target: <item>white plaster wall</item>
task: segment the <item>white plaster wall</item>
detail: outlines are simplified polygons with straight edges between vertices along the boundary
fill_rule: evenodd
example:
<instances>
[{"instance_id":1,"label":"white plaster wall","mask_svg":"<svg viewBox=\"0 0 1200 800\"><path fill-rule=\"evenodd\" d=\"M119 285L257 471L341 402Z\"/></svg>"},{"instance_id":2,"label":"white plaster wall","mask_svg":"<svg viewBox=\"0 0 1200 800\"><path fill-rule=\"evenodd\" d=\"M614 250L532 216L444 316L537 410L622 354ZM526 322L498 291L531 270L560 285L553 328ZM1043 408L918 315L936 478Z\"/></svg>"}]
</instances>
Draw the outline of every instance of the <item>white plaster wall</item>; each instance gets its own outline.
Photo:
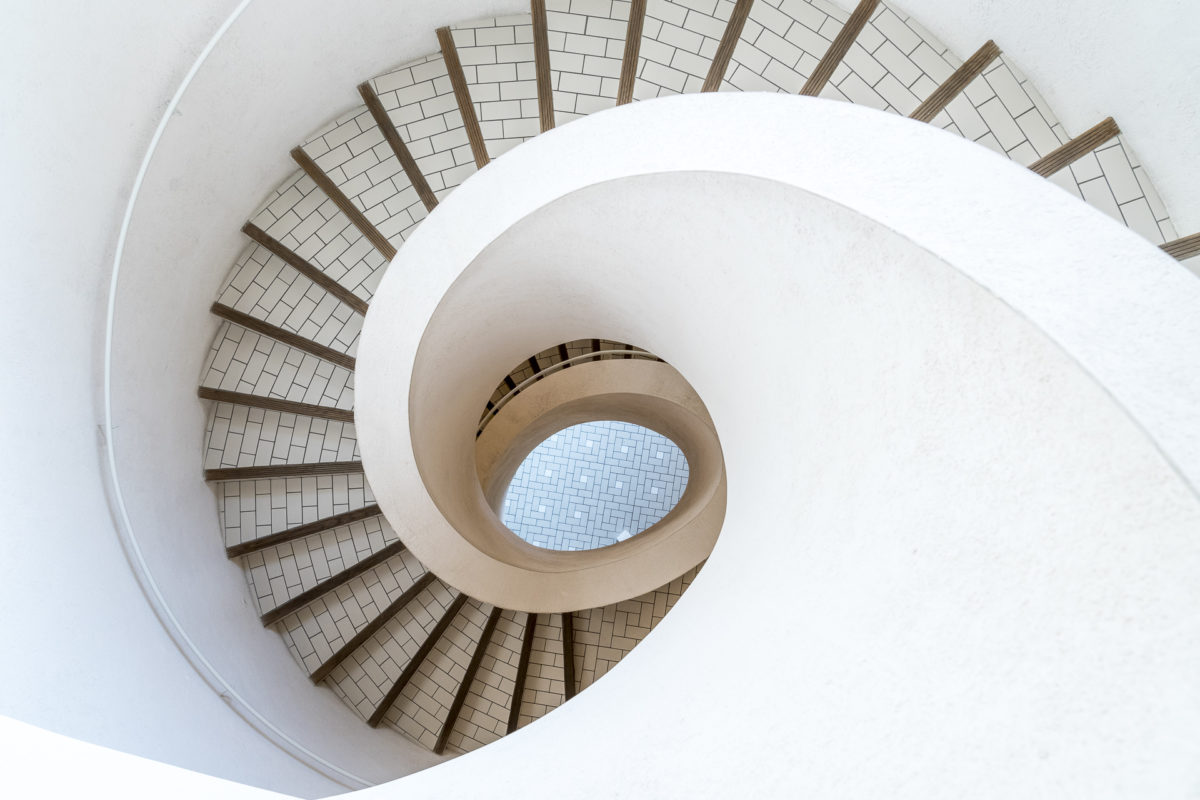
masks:
<instances>
[{"instance_id":1,"label":"white plaster wall","mask_svg":"<svg viewBox=\"0 0 1200 800\"><path fill-rule=\"evenodd\" d=\"M1052 0L904 0L901 7L964 58L989 38L994 39L1036 85L1072 135L1077 135L1111 114L1138 153L1169 211L1180 236L1200 231L1200 143L1200 49L1196 44L1200 21L1200 6L1189 0ZM838 5L849 9L854 3L838 0Z\"/></svg>"},{"instance_id":2,"label":"white plaster wall","mask_svg":"<svg viewBox=\"0 0 1200 800\"><path fill-rule=\"evenodd\" d=\"M526 309L521 328L551 341L582 325L646 345L678 368L706 402L725 448L730 494L725 526L706 568L675 610L631 655L576 701L498 743L423 773L362 793L367 797L500 796L877 797L1190 797L1200 779L1200 496L1200 281L1137 236L1007 161L920 124L841 104L724 94L718 100L683 97L597 115L535 140L462 186L408 242L398 259L423 267L389 273L377 297L420 296L399 328L420 327L459 273L503 273ZM580 781L579 741L588 737L588 763L620 765ZM920 181L919 170L936 157L946 170ZM677 145L706 122L711 136ZM512 177L542 167L515 190Z\"/></svg>"},{"instance_id":3,"label":"white plaster wall","mask_svg":"<svg viewBox=\"0 0 1200 800\"><path fill-rule=\"evenodd\" d=\"M7 456L0 464L5 507L0 582L5 657L0 664L0 712L84 740L237 780L308 796L327 794L337 786L292 759L244 723L202 682L166 636L134 581L114 530L102 480L100 365L108 274L121 217L133 178L164 106L201 48L234 6L233 0L196 0L184 6L135 2L19 4L6 8L4 47L0 49L0 150L6 186L0 200L6 242L0 342L4 352L3 448Z\"/></svg>"}]
</instances>

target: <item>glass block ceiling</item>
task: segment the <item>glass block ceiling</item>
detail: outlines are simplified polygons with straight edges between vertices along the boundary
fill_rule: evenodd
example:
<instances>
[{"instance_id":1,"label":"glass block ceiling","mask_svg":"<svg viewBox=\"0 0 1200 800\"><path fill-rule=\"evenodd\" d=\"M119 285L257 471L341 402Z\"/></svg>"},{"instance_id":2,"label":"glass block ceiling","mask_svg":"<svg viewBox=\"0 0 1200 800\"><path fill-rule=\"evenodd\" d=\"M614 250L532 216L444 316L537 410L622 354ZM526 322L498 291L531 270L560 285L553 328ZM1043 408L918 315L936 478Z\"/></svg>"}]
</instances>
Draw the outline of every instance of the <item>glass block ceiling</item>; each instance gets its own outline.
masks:
<instances>
[{"instance_id":1,"label":"glass block ceiling","mask_svg":"<svg viewBox=\"0 0 1200 800\"><path fill-rule=\"evenodd\" d=\"M508 489L502 512L502 522L528 543L552 550L585 550L608 546L637 534L661 520L679 501L688 483L689 466L682 452L670 439L641 426L615 421L600 421L577 425L557 432L534 449L518 469Z\"/></svg>"}]
</instances>

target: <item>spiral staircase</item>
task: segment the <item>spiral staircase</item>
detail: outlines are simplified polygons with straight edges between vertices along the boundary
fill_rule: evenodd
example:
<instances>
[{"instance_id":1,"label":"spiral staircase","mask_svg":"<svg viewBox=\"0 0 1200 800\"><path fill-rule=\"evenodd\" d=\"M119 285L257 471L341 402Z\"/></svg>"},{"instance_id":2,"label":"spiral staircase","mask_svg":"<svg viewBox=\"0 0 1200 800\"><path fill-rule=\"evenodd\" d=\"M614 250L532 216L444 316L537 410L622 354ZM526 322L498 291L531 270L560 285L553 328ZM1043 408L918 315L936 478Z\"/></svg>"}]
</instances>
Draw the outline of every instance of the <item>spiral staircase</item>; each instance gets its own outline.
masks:
<instances>
[{"instance_id":1,"label":"spiral staircase","mask_svg":"<svg viewBox=\"0 0 1200 800\"><path fill-rule=\"evenodd\" d=\"M999 152L1098 208L1180 260L1200 254L1200 234L1179 238L1133 150L1111 117L1072 137L997 44L989 41L963 60L899 10L878 0L864 0L850 13L821 0L716 2L532 0L530 14L470 21L436 31L437 52L369 78L357 87L363 103L304 139L290 154L299 169L250 215L243 229L248 241L210 310L222 320L205 365L199 396L211 402L204 455L205 476L216 492L227 555L241 562L264 625L275 627L310 680L328 687L372 726L387 725L436 753L472 751L551 711L603 676L659 623L696 576L699 564L653 592L601 607L545 614L503 609L467 595L426 569L396 536L365 479L354 423L355 352L362 323L389 263L427 215L470 175L530 138L597 110L682 92L770 91L854 102L938 126ZM534 354L507 374L481 412L481 430L519 390L557 370L614 351L629 359L629 344L596 340L565 342Z\"/></svg>"}]
</instances>

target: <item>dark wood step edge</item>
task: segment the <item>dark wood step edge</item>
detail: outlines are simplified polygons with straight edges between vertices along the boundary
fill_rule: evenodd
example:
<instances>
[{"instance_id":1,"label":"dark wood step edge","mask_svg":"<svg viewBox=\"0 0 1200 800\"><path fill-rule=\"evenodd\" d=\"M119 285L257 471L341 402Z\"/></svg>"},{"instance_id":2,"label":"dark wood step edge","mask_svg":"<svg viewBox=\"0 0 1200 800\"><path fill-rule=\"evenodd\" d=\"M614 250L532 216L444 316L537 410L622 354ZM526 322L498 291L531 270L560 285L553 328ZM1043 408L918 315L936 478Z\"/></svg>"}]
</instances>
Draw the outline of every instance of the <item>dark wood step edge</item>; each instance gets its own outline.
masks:
<instances>
[{"instance_id":1,"label":"dark wood step edge","mask_svg":"<svg viewBox=\"0 0 1200 800\"><path fill-rule=\"evenodd\" d=\"M1164 251L1178 260L1184 260L1200 254L1200 233L1197 233L1171 241L1160 246Z\"/></svg>"},{"instance_id":2,"label":"dark wood step edge","mask_svg":"<svg viewBox=\"0 0 1200 800\"><path fill-rule=\"evenodd\" d=\"M527 614L524 636L510 706L510 710L506 733L513 733L518 726L524 691L533 643L538 614L531 612Z\"/></svg>"},{"instance_id":3,"label":"dark wood step edge","mask_svg":"<svg viewBox=\"0 0 1200 800\"><path fill-rule=\"evenodd\" d=\"M355 369L355 359L351 356L315 342L297 334L270 324L220 303L214 303L210 310L214 315L252 331L268 337L294 348L303 351L351 371Z\"/></svg>"},{"instance_id":4,"label":"dark wood step edge","mask_svg":"<svg viewBox=\"0 0 1200 800\"><path fill-rule=\"evenodd\" d=\"M226 548L228 558L236 558L274 546L296 540L355 522L381 515L382 511L376 503L361 508L326 517L315 521L234 545Z\"/></svg>"},{"instance_id":5,"label":"dark wood step edge","mask_svg":"<svg viewBox=\"0 0 1200 800\"><path fill-rule=\"evenodd\" d=\"M377 250L386 259L390 261L396 254L396 249L388 240L366 217L354 202L342 192L336 184L307 154L300 146L291 151L292 158L308 176Z\"/></svg>"},{"instance_id":6,"label":"dark wood step edge","mask_svg":"<svg viewBox=\"0 0 1200 800\"><path fill-rule=\"evenodd\" d=\"M367 81L360 84L357 88L368 109L399 162L407 177L428 211L432 211L439 202L407 146L378 97L371 82Z\"/></svg>"},{"instance_id":7,"label":"dark wood step edge","mask_svg":"<svg viewBox=\"0 0 1200 800\"><path fill-rule=\"evenodd\" d=\"M198 396L202 399L292 414L301 415L345 423L354 423L353 411L250 394L203 387L198 388Z\"/></svg>"},{"instance_id":8,"label":"dark wood step edge","mask_svg":"<svg viewBox=\"0 0 1200 800\"><path fill-rule=\"evenodd\" d=\"M205 481L223 481L299 477L340 474L354 474L363 472L362 461L337 461L312 463L223 468L205 470Z\"/></svg>"},{"instance_id":9,"label":"dark wood step edge","mask_svg":"<svg viewBox=\"0 0 1200 800\"><path fill-rule=\"evenodd\" d=\"M806 96L818 96L842 60L879 4L879 0L861 0L820 61L817 67L801 89L800 94Z\"/></svg>"},{"instance_id":10,"label":"dark wood step edge","mask_svg":"<svg viewBox=\"0 0 1200 800\"><path fill-rule=\"evenodd\" d=\"M417 651L410 660L399 677L386 694L368 720L370 727L377 727L417 670L449 626L467 599L465 594L460 592Z\"/></svg>"},{"instance_id":11,"label":"dark wood step edge","mask_svg":"<svg viewBox=\"0 0 1200 800\"><path fill-rule=\"evenodd\" d=\"M1082 134L1074 138L1032 164L1027 168L1043 177L1048 177L1088 154L1106 142L1120 134L1120 130L1112 117L1108 117Z\"/></svg>"},{"instance_id":12,"label":"dark wood step edge","mask_svg":"<svg viewBox=\"0 0 1200 800\"><path fill-rule=\"evenodd\" d=\"M489 616L458 689L441 728L433 752L440 755L444 752L446 745L473 683L503 610L495 606Z\"/></svg>"},{"instance_id":13,"label":"dark wood step edge","mask_svg":"<svg viewBox=\"0 0 1200 800\"><path fill-rule=\"evenodd\" d=\"M320 683L324 679L353 652L363 645L402 609L435 580L434 573L427 572L358 632L309 676L314 684Z\"/></svg>"},{"instance_id":14,"label":"dark wood step edge","mask_svg":"<svg viewBox=\"0 0 1200 800\"><path fill-rule=\"evenodd\" d=\"M627 24L626 37L619 77L617 105L622 105L631 102L636 79L647 0L632 0Z\"/></svg>"},{"instance_id":15,"label":"dark wood step edge","mask_svg":"<svg viewBox=\"0 0 1200 800\"><path fill-rule=\"evenodd\" d=\"M1001 50L992 40L988 40L924 101L909 115L911 119L929 123L1001 54Z\"/></svg>"},{"instance_id":16,"label":"dark wood step edge","mask_svg":"<svg viewBox=\"0 0 1200 800\"><path fill-rule=\"evenodd\" d=\"M706 92L714 92L718 90L725 76L730 60L739 41L746 21L749 16L754 0L737 0L712 61L701 91Z\"/></svg>"},{"instance_id":17,"label":"dark wood step edge","mask_svg":"<svg viewBox=\"0 0 1200 800\"><path fill-rule=\"evenodd\" d=\"M327 592L332 590L373 568L380 565L390 558L401 553L405 548L403 542L397 541L364 558L353 565L337 573L262 615L263 626L268 626L309 604Z\"/></svg>"},{"instance_id":18,"label":"dark wood step edge","mask_svg":"<svg viewBox=\"0 0 1200 800\"><path fill-rule=\"evenodd\" d=\"M541 133L555 128L555 118L548 38L548 24L545 0L531 0L531 10L535 64L535 71Z\"/></svg>"},{"instance_id":19,"label":"dark wood step edge","mask_svg":"<svg viewBox=\"0 0 1200 800\"><path fill-rule=\"evenodd\" d=\"M328 276L323 271L300 256L251 222L246 222L241 231L251 239L284 261L305 277L356 312L364 316L368 310L368 303Z\"/></svg>"},{"instance_id":20,"label":"dark wood step edge","mask_svg":"<svg viewBox=\"0 0 1200 800\"><path fill-rule=\"evenodd\" d=\"M576 693L576 684L574 655L575 651L574 644L574 617L573 612L563 612L561 616L561 639L563 655L564 702L573 698Z\"/></svg>"},{"instance_id":21,"label":"dark wood step edge","mask_svg":"<svg viewBox=\"0 0 1200 800\"><path fill-rule=\"evenodd\" d=\"M452 32L448 26L437 29L437 36L441 52L477 167L481 169L487 165L490 160L466 79L458 55Z\"/></svg>"}]
</instances>

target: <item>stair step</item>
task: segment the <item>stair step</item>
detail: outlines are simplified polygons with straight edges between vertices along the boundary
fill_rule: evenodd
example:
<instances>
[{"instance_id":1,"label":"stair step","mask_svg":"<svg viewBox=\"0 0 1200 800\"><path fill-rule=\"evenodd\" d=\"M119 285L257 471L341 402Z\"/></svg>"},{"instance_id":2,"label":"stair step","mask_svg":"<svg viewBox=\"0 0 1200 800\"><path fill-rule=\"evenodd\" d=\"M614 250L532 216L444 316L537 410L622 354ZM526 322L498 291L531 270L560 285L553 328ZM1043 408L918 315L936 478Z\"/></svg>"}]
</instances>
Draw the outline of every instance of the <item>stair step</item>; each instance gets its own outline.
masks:
<instances>
[{"instance_id":1,"label":"stair step","mask_svg":"<svg viewBox=\"0 0 1200 800\"><path fill-rule=\"evenodd\" d=\"M841 63L845 56L879 4L879 0L861 0L820 61L817 67L801 89L800 94L806 96L818 96L836 69Z\"/></svg>"},{"instance_id":2,"label":"stair step","mask_svg":"<svg viewBox=\"0 0 1200 800\"><path fill-rule=\"evenodd\" d=\"M507 726L507 734L517 730L523 698L524 688L526 681L537 621L537 613L527 613L525 628L515 681Z\"/></svg>"},{"instance_id":3,"label":"stair step","mask_svg":"<svg viewBox=\"0 0 1200 800\"><path fill-rule=\"evenodd\" d=\"M561 639L563 655L564 702L573 698L576 693L574 630L574 613L564 611L561 615Z\"/></svg>"},{"instance_id":4,"label":"stair step","mask_svg":"<svg viewBox=\"0 0 1200 800\"><path fill-rule=\"evenodd\" d=\"M711 92L718 91L725 76L730 60L739 41L746 21L749 16L754 0L736 0L736 4L731 14L703 85L702 92Z\"/></svg>"},{"instance_id":5,"label":"stair step","mask_svg":"<svg viewBox=\"0 0 1200 800\"><path fill-rule=\"evenodd\" d=\"M549 47L549 35L545 0L531 0L531 10L539 118L540 132L545 132L555 127L555 116Z\"/></svg>"},{"instance_id":6,"label":"stair step","mask_svg":"<svg viewBox=\"0 0 1200 800\"><path fill-rule=\"evenodd\" d=\"M368 109L392 150L409 180L428 211L432 211L438 201L406 144L384 108L370 81L358 85L358 90Z\"/></svg>"},{"instance_id":7,"label":"stair step","mask_svg":"<svg viewBox=\"0 0 1200 800\"><path fill-rule=\"evenodd\" d=\"M384 258L390 261L396 256L396 249L388 240L366 217L354 202L344 194L336 184L307 154L301 147L296 147L290 152L293 160L338 208Z\"/></svg>"},{"instance_id":8,"label":"stair step","mask_svg":"<svg viewBox=\"0 0 1200 800\"><path fill-rule=\"evenodd\" d=\"M220 303L214 303L210 309L213 314L235 324L337 365L354 372L356 362L354 358L346 354L312 341L304 337L270 324Z\"/></svg>"},{"instance_id":9,"label":"stair step","mask_svg":"<svg viewBox=\"0 0 1200 800\"><path fill-rule=\"evenodd\" d=\"M257 538L236 545L226 546L227 557L235 558L346 525L383 514L378 504L370 504L362 508L326 517L309 523Z\"/></svg>"},{"instance_id":10,"label":"stair step","mask_svg":"<svg viewBox=\"0 0 1200 800\"><path fill-rule=\"evenodd\" d=\"M353 652L363 645L393 617L434 581L436 577L430 571L426 573L359 631L311 674L310 678L314 684L319 683L324 679Z\"/></svg>"},{"instance_id":11,"label":"stair step","mask_svg":"<svg viewBox=\"0 0 1200 800\"><path fill-rule=\"evenodd\" d=\"M1200 254L1200 233L1197 233L1174 240L1165 244L1161 245L1161 249L1178 260L1184 260Z\"/></svg>"},{"instance_id":12,"label":"stair step","mask_svg":"<svg viewBox=\"0 0 1200 800\"><path fill-rule=\"evenodd\" d=\"M320 269L299 256L293 251L271 236L252 222L246 222L241 231L254 241L287 263L307 278L359 314L366 315L368 308L368 303L328 276Z\"/></svg>"},{"instance_id":13,"label":"stair step","mask_svg":"<svg viewBox=\"0 0 1200 800\"><path fill-rule=\"evenodd\" d=\"M403 552L405 548L403 542L397 541L326 579L282 604L264 613L261 618L264 626L269 626L312 602L321 596L373 568L382 564L390 558Z\"/></svg>"},{"instance_id":14,"label":"stair step","mask_svg":"<svg viewBox=\"0 0 1200 800\"><path fill-rule=\"evenodd\" d=\"M312 463L223 468L205 470L205 481L254 480L261 479L332 475L363 472L362 461L313 462Z\"/></svg>"},{"instance_id":15,"label":"stair step","mask_svg":"<svg viewBox=\"0 0 1200 800\"><path fill-rule=\"evenodd\" d=\"M1106 142L1120 134L1120 130L1112 117L1108 117L1079 136L1074 138L1029 166L1030 170L1044 177L1048 177L1088 154Z\"/></svg>"},{"instance_id":16,"label":"stair step","mask_svg":"<svg viewBox=\"0 0 1200 800\"><path fill-rule=\"evenodd\" d=\"M444 752L447 742L470 691L471 686L481 664L503 610L495 606L490 614L472 655L471 659L441 728L433 752L440 755Z\"/></svg>"},{"instance_id":17,"label":"stair step","mask_svg":"<svg viewBox=\"0 0 1200 800\"><path fill-rule=\"evenodd\" d=\"M466 79L462 67L453 35L449 27L443 27L436 30L441 51L457 104L465 127L472 153L478 168L482 168L488 164L490 160Z\"/></svg>"},{"instance_id":18,"label":"stair step","mask_svg":"<svg viewBox=\"0 0 1200 800\"><path fill-rule=\"evenodd\" d=\"M922 103L909 116L913 119L929 123L1001 54L1001 50L992 40L988 40Z\"/></svg>"},{"instance_id":19,"label":"stair step","mask_svg":"<svg viewBox=\"0 0 1200 800\"><path fill-rule=\"evenodd\" d=\"M639 64L639 55L646 10L647 0L632 0L626 30L626 38L619 78L617 105L631 103Z\"/></svg>"},{"instance_id":20,"label":"stair step","mask_svg":"<svg viewBox=\"0 0 1200 800\"><path fill-rule=\"evenodd\" d=\"M198 396L202 399L292 414L312 417L353 424L354 418L352 410L340 409L251 394L223 390L206 387L199 387Z\"/></svg>"},{"instance_id":21,"label":"stair step","mask_svg":"<svg viewBox=\"0 0 1200 800\"><path fill-rule=\"evenodd\" d=\"M422 663L432 650L439 639L449 626L468 598L465 594L459 593L417 651L409 661L402 673L386 694L368 720L370 727L377 727Z\"/></svg>"}]
</instances>

